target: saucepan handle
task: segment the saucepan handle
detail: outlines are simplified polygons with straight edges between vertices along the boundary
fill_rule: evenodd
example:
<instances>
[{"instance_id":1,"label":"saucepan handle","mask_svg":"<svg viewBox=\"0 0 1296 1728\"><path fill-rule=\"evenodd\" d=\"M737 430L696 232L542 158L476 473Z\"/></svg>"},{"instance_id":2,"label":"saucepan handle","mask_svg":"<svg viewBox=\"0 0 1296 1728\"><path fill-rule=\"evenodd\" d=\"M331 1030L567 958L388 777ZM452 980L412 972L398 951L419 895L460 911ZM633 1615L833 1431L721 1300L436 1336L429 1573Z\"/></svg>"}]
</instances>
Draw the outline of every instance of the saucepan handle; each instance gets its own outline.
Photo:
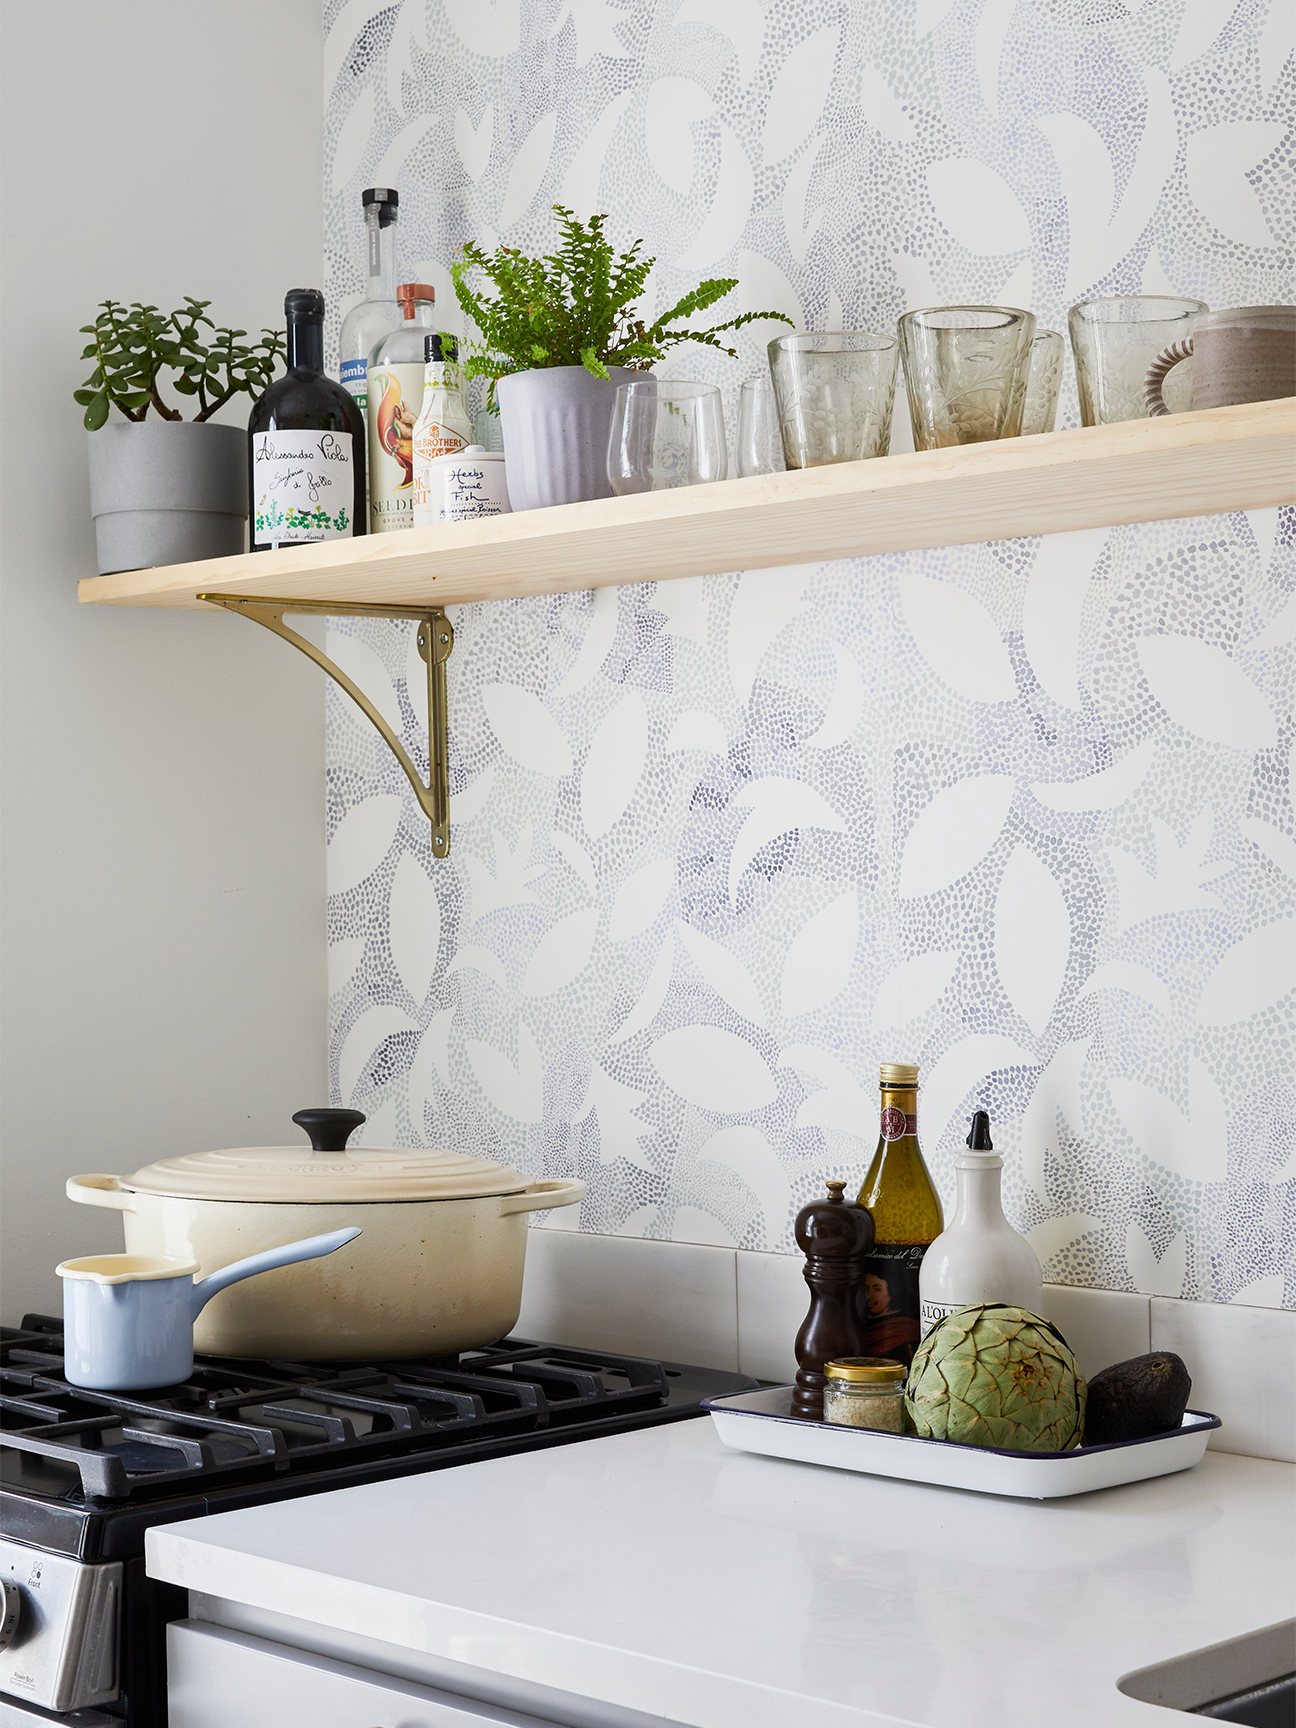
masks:
<instances>
[{"instance_id":1,"label":"saucepan handle","mask_svg":"<svg viewBox=\"0 0 1296 1728\"><path fill-rule=\"evenodd\" d=\"M354 1226L273 1248L232 1263L195 1284L192 1291L191 1310L195 1318L210 1299L230 1285L257 1274L332 1253L361 1234L361 1227Z\"/></svg>"},{"instance_id":2,"label":"saucepan handle","mask_svg":"<svg viewBox=\"0 0 1296 1728\"><path fill-rule=\"evenodd\" d=\"M500 1198L500 1216L565 1206L578 1202L585 1197L587 1190L585 1182L578 1179L559 1179L536 1182L520 1193L505 1195Z\"/></svg>"},{"instance_id":3,"label":"saucepan handle","mask_svg":"<svg viewBox=\"0 0 1296 1728\"><path fill-rule=\"evenodd\" d=\"M1164 401L1162 391L1165 379L1174 366L1191 357L1193 350L1193 340L1190 336L1161 350L1148 368L1144 385L1144 399L1150 417L1168 416L1170 412Z\"/></svg>"},{"instance_id":4,"label":"saucepan handle","mask_svg":"<svg viewBox=\"0 0 1296 1728\"><path fill-rule=\"evenodd\" d=\"M68 1179L64 1190L69 1198L78 1203L123 1211L135 1211L134 1192L121 1189L117 1175L97 1174L81 1174Z\"/></svg>"}]
</instances>

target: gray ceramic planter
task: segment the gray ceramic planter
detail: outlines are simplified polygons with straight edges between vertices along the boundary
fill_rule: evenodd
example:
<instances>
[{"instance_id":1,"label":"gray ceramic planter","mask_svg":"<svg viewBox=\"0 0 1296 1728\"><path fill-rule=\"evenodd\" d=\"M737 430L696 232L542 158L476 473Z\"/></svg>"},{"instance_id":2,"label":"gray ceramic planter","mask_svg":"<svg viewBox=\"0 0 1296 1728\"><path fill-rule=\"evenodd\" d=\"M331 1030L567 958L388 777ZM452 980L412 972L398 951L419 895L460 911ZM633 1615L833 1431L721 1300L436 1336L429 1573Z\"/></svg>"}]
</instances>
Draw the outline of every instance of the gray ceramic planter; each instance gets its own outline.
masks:
<instances>
[{"instance_id":1,"label":"gray ceramic planter","mask_svg":"<svg viewBox=\"0 0 1296 1728\"><path fill-rule=\"evenodd\" d=\"M511 506L514 512L614 495L607 474L607 449L617 385L639 375L626 368L609 367L610 381L599 380L580 365L532 370L500 378L496 391L504 442L506 477Z\"/></svg>"},{"instance_id":2,"label":"gray ceramic planter","mask_svg":"<svg viewBox=\"0 0 1296 1728\"><path fill-rule=\"evenodd\" d=\"M99 574L238 554L244 550L248 500L248 438L244 428L222 424L153 421L106 426L88 435L91 508L95 521Z\"/></svg>"}]
</instances>

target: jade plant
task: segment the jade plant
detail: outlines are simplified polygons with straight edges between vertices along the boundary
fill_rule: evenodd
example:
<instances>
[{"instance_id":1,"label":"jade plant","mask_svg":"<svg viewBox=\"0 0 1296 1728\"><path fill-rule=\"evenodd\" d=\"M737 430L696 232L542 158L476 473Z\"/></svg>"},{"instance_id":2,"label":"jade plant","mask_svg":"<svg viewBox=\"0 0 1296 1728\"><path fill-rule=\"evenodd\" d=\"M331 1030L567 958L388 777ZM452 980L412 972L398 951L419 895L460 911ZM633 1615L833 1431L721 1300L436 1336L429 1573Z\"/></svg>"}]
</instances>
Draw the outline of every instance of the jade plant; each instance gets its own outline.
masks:
<instances>
[{"instance_id":1,"label":"jade plant","mask_svg":"<svg viewBox=\"0 0 1296 1728\"><path fill-rule=\"evenodd\" d=\"M103 302L94 323L80 328L90 337L81 358L94 361L94 371L73 397L85 409L84 424L91 432L104 426L111 406L116 406L129 421L142 422L152 407L163 420L182 421L182 412L163 401L158 384L164 369L176 374L168 386L180 395L197 398L194 421L206 421L237 393L259 397L268 386L286 353L283 333L264 329L252 346L242 346L245 330L216 327L206 314L210 302L185 297L183 308L165 315L156 306L134 303L128 307L109 299Z\"/></svg>"},{"instance_id":2,"label":"jade plant","mask_svg":"<svg viewBox=\"0 0 1296 1728\"><path fill-rule=\"evenodd\" d=\"M603 231L608 216L600 213L583 222L564 206L554 205L561 242L555 252L536 259L502 245L491 255L468 241L451 267L456 298L482 335L462 356L463 378L490 378L489 406L494 406L494 383L499 377L532 369L579 365L606 381L610 365L646 370L679 343L693 341L718 348L732 357L737 353L719 338L758 320L792 321L779 312L748 312L704 329L685 328L683 322L721 300L737 286L736 277L704 280L651 322L641 315L636 304L656 260L642 255L641 238L619 255ZM495 290L490 296L470 285L469 274L477 268Z\"/></svg>"}]
</instances>

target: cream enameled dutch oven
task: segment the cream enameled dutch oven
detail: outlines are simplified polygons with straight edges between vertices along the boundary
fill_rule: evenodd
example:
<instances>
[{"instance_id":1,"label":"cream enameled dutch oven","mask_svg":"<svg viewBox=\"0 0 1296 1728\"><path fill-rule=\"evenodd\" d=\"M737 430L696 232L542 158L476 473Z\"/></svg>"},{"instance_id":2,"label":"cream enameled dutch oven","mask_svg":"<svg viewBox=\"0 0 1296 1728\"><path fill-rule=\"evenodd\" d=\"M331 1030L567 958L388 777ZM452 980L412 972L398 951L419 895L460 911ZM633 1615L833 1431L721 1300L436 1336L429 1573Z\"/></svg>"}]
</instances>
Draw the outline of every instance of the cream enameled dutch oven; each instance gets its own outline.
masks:
<instances>
[{"instance_id":1,"label":"cream enameled dutch oven","mask_svg":"<svg viewBox=\"0 0 1296 1728\"><path fill-rule=\"evenodd\" d=\"M203 1309L193 1329L195 1351L230 1357L338 1361L457 1351L494 1342L506 1335L519 1317L528 1212L578 1203L587 1191L580 1180L535 1181L498 1163L444 1151L346 1146L347 1136L366 1119L357 1110L313 1109L293 1117L311 1136L312 1148L276 1147L218 1150L163 1159L125 1177L88 1173L68 1180L66 1192L76 1202L120 1210L129 1254L175 1256L197 1262L201 1278L247 1256L306 1237L358 1224L364 1233L330 1257L282 1268L224 1290Z\"/></svg>"}]
</instances>

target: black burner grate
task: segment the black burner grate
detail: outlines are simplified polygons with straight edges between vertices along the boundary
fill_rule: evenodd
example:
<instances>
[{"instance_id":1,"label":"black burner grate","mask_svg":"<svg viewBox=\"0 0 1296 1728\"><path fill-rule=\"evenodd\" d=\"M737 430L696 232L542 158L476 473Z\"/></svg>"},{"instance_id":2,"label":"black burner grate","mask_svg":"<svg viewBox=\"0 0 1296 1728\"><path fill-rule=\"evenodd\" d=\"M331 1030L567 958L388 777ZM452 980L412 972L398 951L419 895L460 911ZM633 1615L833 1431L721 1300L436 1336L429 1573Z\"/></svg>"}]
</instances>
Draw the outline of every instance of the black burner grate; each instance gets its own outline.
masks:
<instances>
[{"instance_id":1,"label":"black burner grate","mask_svg":"<svg viewBox=\"0 0 1296 1728\"><path fill-rule=\"evenodd\" d=\"M35 1492L68 1495L74 1486L89 1500L130 1500L188 1484L198 1487L246 1476L309 1473L348 1458L430 1452L476 1440L517 1436L653 1409L666 1402L668 1368L650 1360L511 1340L453 1357L406 1360L363 1366L198 1359L193 1376L181 1386L140 1394L100 1393L71 1386L62 1373L61 1328L56 1320L29 1314L20 1330L0 1329L0 1453L7 1451L6 1478Z\"/></svg>"}]
</instances>

